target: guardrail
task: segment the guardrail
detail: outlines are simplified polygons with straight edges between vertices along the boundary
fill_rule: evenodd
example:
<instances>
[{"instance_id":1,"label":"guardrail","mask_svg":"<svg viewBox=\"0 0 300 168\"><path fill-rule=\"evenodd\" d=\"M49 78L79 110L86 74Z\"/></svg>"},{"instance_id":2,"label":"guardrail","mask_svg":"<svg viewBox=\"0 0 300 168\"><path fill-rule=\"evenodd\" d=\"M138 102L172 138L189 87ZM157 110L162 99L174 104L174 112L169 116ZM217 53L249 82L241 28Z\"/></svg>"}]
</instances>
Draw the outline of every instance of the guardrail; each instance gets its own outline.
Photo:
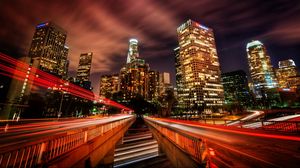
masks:
<instances>
[{"instance_id":1,"label":"guardrail","mask_svg":"<svg viewBox=\"0 0 300 168\"><path fill-rule=\"evenodd\" d=\"M208 155L207 157L208 150L205 141L197 136L191 134L183 131L180 131L171 127L164 125L163 125L148 117L144 117L145 120L148 125L156 129L156 130L167 138L180 149L184 152L188 154L190 156L197 162L204 165L206 164L208 160Z\"/></svg>"},{"instance_id":2,"label":"guardrail","mask_svg":"<svg viewBox=\"0 0 300 168\"><path fill-rule=\"evenodd\" d=\"M232 122L241 121L240 119L236 120L221 119L219 118L203 118L205 119L197 118L189 118L181 117L177 117L175 118L171 118L173 119L180 120L193 121L204 124L222 125L226 125Z\"/></svg>"},{"instance_id":3,"label":"guardrail","mask_svg":"<svg viewBox=\"0 0 300 168\"><path fill-rule=\"evenodd\" d=\"M260 126L254 127L253 128L254 129L259 129L273 131L283 132L290 133L294 133L299 134L300 132L300 121L276 121L252 120L246 120L248 121L242 120L232 120L212 119L203 119L201 120L189 120L187 121L191 121L204 124L220 125L229 126L233 126L243 128L252 128L248 126L246 125L249 124L257 124ZM177 119L179 118L175 118L173 119Z\"/></svg>"},{"instance_id":4,"label":"guardrail","mask_svg":"<svg viewBox=\"0 0 300 168\"><path fill-rule=\"evenodd\" d=\"M30 142L23 146L14 146L4 149L0 149L0 167L17 167L21 168L32 167L37 167L38 165L42 165L54 159L91 140L106 133L107 132L115 128L124 126L131 122L135 118L132 116L115 121L112 121L104 124L100 124L84 128L76 129L72 130L45 138L38 140L34 142Z\"/></svg>"},{"instance_id":5,"label":"guardrail","mask_svg":"<svg viewBox=\"0 0 300 168\"><path fill-rule=\"evenodd\" d=\"M298 121L263 121L261 122L262 126L260 128L264 130L268 130L284 132L296 133L300 133L300 122Z\"/></svg>"}]
</instances>

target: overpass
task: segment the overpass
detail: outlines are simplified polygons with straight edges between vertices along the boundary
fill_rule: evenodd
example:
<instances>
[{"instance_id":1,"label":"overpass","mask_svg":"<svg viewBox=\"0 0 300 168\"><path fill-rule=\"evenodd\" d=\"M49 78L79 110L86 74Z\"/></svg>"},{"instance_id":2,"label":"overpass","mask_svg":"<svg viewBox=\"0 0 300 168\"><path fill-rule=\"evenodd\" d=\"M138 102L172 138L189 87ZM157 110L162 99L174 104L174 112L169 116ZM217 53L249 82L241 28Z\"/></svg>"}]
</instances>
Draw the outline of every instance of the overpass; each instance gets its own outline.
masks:
<instances>
[{"instance_id":1,"label":"overpass","mask_svg":"<svg viewBox=\"0 0 300 168\"><path fill-rule=\"evenodd\" d=\"M124 134L128 128L134 121L134 116L130 115L119 115L110 117L97 119L81 119L54 121L35 122L28 124L24 124L12 126L4 133L4 129L1 129L0 140L0 167L75 167L95 167L100 164L106 165L106 160L105 155L110 152L114 152L114 147L117 142Z\"/></svg>"},{"instance_id":2,"label":"overpass","mask_svg":"<svg viewBox=\"0 0 300 168\"><path fill-rule=\"evenodd\" d=\"M300 147L300 137L296 135L282 135L263 130L255 130L242 128L204 124L197 122L170 119L152 118L149 117L144 119L152 130L158 134L158 142L160 142L170 156L169 157L170 161L178 167L184 167L188 162L184 156L184 154L188 156L194 160L194 164L189 167L198 167L206 163L212 166L221 167L298 167L300 164L300 155L299 151ZM175 145L179 149L184 152L183 157L174 156L173 148L170 143L163 144L163 141L168 141ZM298 122L298 127L300 126Z\"/></svg>"},{"instance_id":3,"label":"overpass","mask_svg":"<svg viewBox=\"0 0 300 168\"><path fill-rule=\"evenodd\" d=\"M212 125L189 121L146 117L145 116L144 120L156 140L158 144L159 151L163 151L174 167L204 167L208 165L211 167L297 167L300 163L300 137L295 135L281 135L272 133L262 130L256 130L233 127ZM71 120L35 122L12 126L5 132L1 128L0 137L0 167L106 167L112 166L114 159L115 147L117 143L122 143L123 136L132 123L135 121L135 117L131 115L118 115L104 118L75 119Z\"/></svg>"}]
</instances>

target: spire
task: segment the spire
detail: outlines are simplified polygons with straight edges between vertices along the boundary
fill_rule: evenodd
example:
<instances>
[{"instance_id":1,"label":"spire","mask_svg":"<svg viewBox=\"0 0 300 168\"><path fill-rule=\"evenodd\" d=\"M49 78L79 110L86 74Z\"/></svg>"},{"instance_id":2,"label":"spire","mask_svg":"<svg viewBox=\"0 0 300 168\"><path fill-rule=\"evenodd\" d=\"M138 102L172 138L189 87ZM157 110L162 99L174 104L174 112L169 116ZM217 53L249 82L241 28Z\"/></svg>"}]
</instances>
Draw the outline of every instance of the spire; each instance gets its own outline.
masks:
<instances>
[{"instance_id":1,"label":"spire","mask_svg":"<svg viewBox=\"0 0 300 168\"><path fill-rule=\"evenodd\" d=\"M134 60L139 57L138 48L138 40L136 39L130 39L129 42L129 49L127 57L127 63L129 63L133 61Z\"/></svg>"}]
</instances>

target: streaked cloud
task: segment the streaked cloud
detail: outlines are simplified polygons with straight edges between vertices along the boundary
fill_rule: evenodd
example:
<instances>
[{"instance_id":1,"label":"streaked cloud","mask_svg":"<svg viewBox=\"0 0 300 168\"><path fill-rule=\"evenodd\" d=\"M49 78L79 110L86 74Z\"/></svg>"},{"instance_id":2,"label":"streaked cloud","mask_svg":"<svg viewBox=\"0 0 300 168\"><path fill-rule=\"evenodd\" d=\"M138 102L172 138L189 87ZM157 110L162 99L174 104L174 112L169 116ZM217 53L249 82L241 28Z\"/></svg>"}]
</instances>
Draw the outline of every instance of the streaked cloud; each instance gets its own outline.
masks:
<instances>
[{"instance_id":1,"label":"streaked cloud","mask_svg":"<svg viewBox=\"0 0 300 168\"><path fill-rule=\"evenodd\" d=\"M297 0L291 1L275 0L271 3L258 0L248 0L244 1L234 0L194 0L170 0L162 1L140 0L65 0L40 1L28 0L5 0L0 2L0 44L7 44L17 51L20 55L27 55L36 24L47 21L52 21L68 31L67 44L70 48L69 56L71 73L75 75L80 53L89 52L94 52L92 68L92 80L96 93L98 88L98 80L101 74L119 71L121 65L125 63L126 59L129 38L134 37L140 40L141 57L145 58L153 69L174 72L174 61L173 48L177 45L176 29L179 25L189 18L193 19L214 29L215 31L221 64L223 70L231 70L240 66L240 62L245 63L244 52L244 43L253 38L261 38L277 43L299 44L300 38L299 26L300 4ZM228 63L227 59L233 59L232 63Z\"/></svg>"}]
</instances>

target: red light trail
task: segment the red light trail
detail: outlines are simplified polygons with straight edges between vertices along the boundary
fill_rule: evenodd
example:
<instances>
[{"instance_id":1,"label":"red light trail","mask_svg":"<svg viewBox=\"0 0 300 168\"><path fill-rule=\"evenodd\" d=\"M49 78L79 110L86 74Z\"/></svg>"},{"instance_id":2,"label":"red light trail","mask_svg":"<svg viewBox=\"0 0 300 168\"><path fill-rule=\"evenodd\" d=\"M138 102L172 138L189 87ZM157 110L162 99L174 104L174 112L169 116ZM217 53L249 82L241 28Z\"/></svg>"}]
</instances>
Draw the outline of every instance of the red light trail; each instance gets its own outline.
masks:
<instances>
[{"instance_id":1,"label":"red light trail","mask_svg":"<svg viewBox=\"0 0 300 168\"><path fill-rule=\"evenodd\" d=\"M100 97L92 92L85 89L74 84L69 82L70 81L63 80L53 75L47 73L23 62L10 57L4 54L0 53L0 75L1 75L21 81L25 81L27 78L27 83L31 85L36 87L40 87L48 89L50 88L54 90L60 90L68 93L74 96L97 102L103 104L121 109L128 111L132 111L132 110L122 105L104 97ZM32 88L33 91L36 88Z\"/></svg>"},{"instance_id":2,"label":"red light trail","mask_svg":"<svg viewBox=\"0 0 300 168\"><path fill-rule=\"evenodd\" d=\"M222 126L210 125L206 124L202 124L195 122L191 121L187 121L170 119L154 118L157 120L174 123L188 125L188 126L204 128L220 131L224 132L240 134L252 136L262 137L265 138L270 138L295 141L300 141L300 137L296 136L288 136L272 134L261 133L256 130L238 128L234 127Z\"/></svg>"}]
</instances>

